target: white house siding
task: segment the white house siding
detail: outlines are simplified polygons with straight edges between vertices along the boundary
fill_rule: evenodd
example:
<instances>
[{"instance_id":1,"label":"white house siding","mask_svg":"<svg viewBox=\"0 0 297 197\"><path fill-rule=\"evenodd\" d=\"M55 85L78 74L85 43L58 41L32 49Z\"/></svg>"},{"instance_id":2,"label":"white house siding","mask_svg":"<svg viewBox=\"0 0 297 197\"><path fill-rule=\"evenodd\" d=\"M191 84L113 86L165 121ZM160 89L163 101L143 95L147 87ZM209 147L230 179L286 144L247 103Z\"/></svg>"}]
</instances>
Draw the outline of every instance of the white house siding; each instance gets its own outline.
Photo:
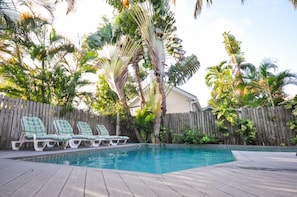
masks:
<instances>
[{"instance_id":1,"label":"white house siding","mask_svg":"<svg viewBox=\"0 0 297 197\"><path fill-rule=\"evenodd\" d=\"M192 110L191 107L191 100L187 97L181 94L176 92L176 91L171 90L169 94L167 95L166 99L167 113L183 113L188 112Z\"/></svg>"},{"instance_id":2,"label":"white house siding","mask_svg":"<svg viewBox=\"0 0 297 197\"><path fill-rule=\"evenodd\" d=\"M198 101L196 97L180 89L176 88L171 88L168 93L167 91L166 101L167 113L186 113L192 111L197 111L197 104L200 106ZM137 111L138 110L140 105L140 101L139 97L137 97L129 104L131 112L132 115L135 116ZM147 91L145 91L146 95ZM197 103L193 104L193 102Z\"/></svg>"}]
</instances>

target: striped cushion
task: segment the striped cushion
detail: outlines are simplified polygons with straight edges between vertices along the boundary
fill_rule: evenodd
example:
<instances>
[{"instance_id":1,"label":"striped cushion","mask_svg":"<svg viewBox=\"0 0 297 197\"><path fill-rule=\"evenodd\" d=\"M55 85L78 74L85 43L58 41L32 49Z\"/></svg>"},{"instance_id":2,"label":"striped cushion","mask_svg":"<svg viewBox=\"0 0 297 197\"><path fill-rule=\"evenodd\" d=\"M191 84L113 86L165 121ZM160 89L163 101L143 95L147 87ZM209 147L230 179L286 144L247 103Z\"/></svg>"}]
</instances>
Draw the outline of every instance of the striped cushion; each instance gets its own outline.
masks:
<instances>
[{"instance_id":1,"label":"striped cushion","mask_svg":"<svg viewBox=\"0 0 297 197\"><path fill-rule=\"evenodd\" d=\"M71 126L67 120L55 120L54 123L57 129L57 132L60 134L64 134L71 135L72 137L73 133L73 130Z\"/></svg>"},{"instance_id":2,"label":"striped cushion","mask_svg":"<svg viewBox=\"0 0 297 197\"><path fill-rule=\"evenodd\" d=\"M73 138L71 139L78 139L95 140L96 138L96 137L88 135L75 135L73 132L73 130L71 126L67 120L55 120L54 123L57 129L57 132L60 134L69 135Z\"/></svg>"},{"instance_id":3,"label":"striped cushion","mask_svg":"<svg viewBox=\"0 0 297 197\"><path fill-rule=\"evenodd\" d=\"M43 124L40 118L36 117L33 117L23 116L21 120L22 122L23 130L26 134L30 135L31 134L35 134L37 136L47 136L46 129Z\"/></svg>"},{"instance_id":4,"label":"striped cushion","mask_svg":"<svg viewBox=\"0 0 297 197\"><path fill-rule=\"evenodd\" d=\"M103 136L110 136L109 132L104 125L96 125L98 131L100 131L100 134Z\"/></svg>"},{"instance_id":5,"label":"striped cushion","mask_svg":"<svg viewBox=\"0 0 297 197\"><path fill-rule=\"evenodd\" d=\"M93 134L92 130L88 124L88 123L80 121L77 123L77 125L81 135L88 136L92 136Z\"/></svg>"},{"instance_id":6,"label":"striped cushion","mask_svg":"<svg viewBox=\"0 0 297 197\"><path fill-rule=\"evenodd\" d=\"M60 135L58 136L54 134L47 134L46 129L43 123L40 118L36 117L33 117L23 116L21 120L24 132L26 133L26 138L29 139L33 139L33 135L37 136L36 137L36 139L42 139L46 140L46 139L58 141L66 141L72 138L68 135Z\"/></svg>"},{"instance_id":7,"label":"striped cushion","mask_svg":"<svg viewBox=\"0 0 297 197\"><path fill-rule=\"evenodd\" d=\"M104 125L96 125L96 128L98 132L100 132L101 135L109 138L113 138L125 140L130 138L127 136L119 136L113 135L115 136L110 136L110 133L109 132Z\"/></svg>"}]
</instances>

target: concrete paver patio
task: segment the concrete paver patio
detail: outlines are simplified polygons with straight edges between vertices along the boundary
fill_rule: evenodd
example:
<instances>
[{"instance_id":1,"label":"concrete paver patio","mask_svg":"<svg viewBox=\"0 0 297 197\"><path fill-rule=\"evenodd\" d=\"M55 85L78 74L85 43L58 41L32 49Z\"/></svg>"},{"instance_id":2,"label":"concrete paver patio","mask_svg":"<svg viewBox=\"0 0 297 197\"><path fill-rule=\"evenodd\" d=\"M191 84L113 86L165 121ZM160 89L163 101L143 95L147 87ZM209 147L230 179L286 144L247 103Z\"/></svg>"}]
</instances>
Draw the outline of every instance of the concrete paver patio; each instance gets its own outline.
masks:
<instances>
[{"instance_id":1,"label":"concrete paver patio","mask_svg":"<svg viewBox=\"0 0 297 197\"><path fill-rule=\"evenodd\" d=\"M264 152L242 151L232 151L237 160L233 162L205 167L164 174L159 175L155 174L141 173L114 170L110 170L71 166L23 161L8 159L14 157L22 157L43 154L55 154L56 151L47 151L43 152L27 151L21 151L0 151L0 196L22 196L26 197L35 196L50 197L61 196L74 197L78 196L93 197L103 197L107 196L116 197L132 196L147 197L161 196L167 197L196 196L210 196L221 197L225 196L242 197L249 196L266 197L297 197L297 161L296 152ZM70 152L75 150L58 150L61 151Z\"/></svg>"}]
</instances>

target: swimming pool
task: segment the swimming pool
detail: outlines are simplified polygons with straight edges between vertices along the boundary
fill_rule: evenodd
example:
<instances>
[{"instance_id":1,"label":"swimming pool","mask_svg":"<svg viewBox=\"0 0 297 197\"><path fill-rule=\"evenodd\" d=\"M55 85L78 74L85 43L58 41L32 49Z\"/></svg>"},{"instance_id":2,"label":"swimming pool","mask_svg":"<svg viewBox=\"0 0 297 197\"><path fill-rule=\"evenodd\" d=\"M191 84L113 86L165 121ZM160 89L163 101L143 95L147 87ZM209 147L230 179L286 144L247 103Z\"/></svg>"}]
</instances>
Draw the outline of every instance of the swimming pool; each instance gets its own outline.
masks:
<instances>
[{"instance_id":1,"label":"swimming pool","mask_svg":"<svg viewBox=\"0 0 297 197\"><path fill-rule=\"evenodd\" d=\"M146 145L144 146L136 146L128 148L114 148L110 150L106 149L106 150L89 151L59 155L55 155L24 159L24 160L38 162L60 164L99 168L121 170L160 174L201 167L222 163L230 162L234 160L231 150L224 150L216 148L203 148L196 146L158 146Z\"/></svg>"}]
</instances>

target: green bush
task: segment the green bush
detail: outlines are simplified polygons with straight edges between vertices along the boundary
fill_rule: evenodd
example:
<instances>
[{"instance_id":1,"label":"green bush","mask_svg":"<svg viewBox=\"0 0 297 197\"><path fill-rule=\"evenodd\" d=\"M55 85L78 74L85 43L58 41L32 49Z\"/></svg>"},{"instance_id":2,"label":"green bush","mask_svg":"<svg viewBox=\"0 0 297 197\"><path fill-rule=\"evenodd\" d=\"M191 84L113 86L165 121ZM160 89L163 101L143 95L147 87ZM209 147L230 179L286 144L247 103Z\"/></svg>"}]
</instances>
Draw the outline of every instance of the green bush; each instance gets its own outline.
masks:
<instances>
[{"instance_id":1,"label":"green bush","mask_svg":"<svg viewBox=\"0 0 297 197\"><path fill-rule=\"evenodd\" d=\"M239 129L236 131L239 133L243 140L245 144L255 144L256 136L256 128L253 122L253 121L246 119L240 119L238 125L239 125Z\"/></svg>"},{"instance_id":2,"label":"green bush","mask_svg":"<svg viewBox=\"0 0 297 197\"><path fill-rule=\"evenodd\" d=\"M199 133L198 130L194 130L188 129L183 131L183 134L175 134L177 133L172 134L172 143L181 144L216 144L220 143L220 140L216 137L208 136L204 134Z\"/></svg>"},{"instance_id":3,"label":"green bush","mask_svg":"<svg viewBox=\"0 0 297 197\"><path fill-rule=\"evenodd\" d=\"M296 95L293 100L287 101L286 101L284 106L285 106L286 109L291 110L293 116L296 117L297 117L297 95ZM296 145L297 143L297 120L290 120L292 121L288 121L287 124L290 128L291 130L295 132L295 136L290 139L292 144Z\"/></svg>"},{"instance_id":4,"label":"green bush","mask_svg":"<svg viewBox=\"0 0 297 197\"><path fill-rule=\"evenodd\" d=\"M183 134L181 134L173 133L172 136L172 143L177 144L183 144Z\"/></svg>"}]
</instances>

